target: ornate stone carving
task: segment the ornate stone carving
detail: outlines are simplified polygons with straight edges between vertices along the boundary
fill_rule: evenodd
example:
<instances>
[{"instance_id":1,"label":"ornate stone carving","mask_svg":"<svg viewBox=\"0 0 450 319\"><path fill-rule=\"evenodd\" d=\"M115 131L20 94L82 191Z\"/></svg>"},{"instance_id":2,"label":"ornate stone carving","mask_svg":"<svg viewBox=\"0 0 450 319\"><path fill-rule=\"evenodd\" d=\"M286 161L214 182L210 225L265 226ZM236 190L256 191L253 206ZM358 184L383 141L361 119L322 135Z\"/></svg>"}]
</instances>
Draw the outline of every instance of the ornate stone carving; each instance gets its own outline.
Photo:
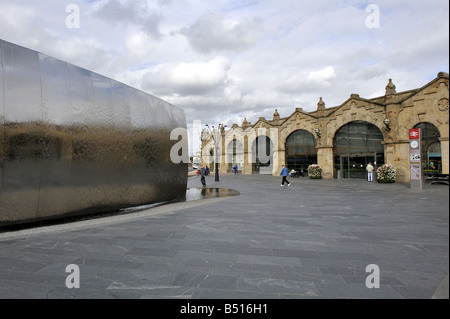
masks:
<instances>
[{"instance_id":1,"label":"ornate stone carving","mask_svg":"<svg viewBox=\"0 0 450 319\"><path fill-rule=\"evenodd\" d=\"M438 103L438 107L440 111L444 112L449 110L449 100L447 98L443 98L441 99L440 99Z\"/></svg>"},{"instance_id":2,"label":"ornate stone carving","mask_svg":"<svg viewBox=\"0 0 450 319\"><path fill-rule=\"evenodd\" d=\"M318 107L317 109L318 111L325 110L325 104L322 97L320 97L320 100L317 105Z\"/></svg>"},{"instance_id":3,"label":"ornate stone carving","mask_svg":"<svg viewBox=\"0 0 450 319\"><path fill-rule=\"evenodd\" d=\"M393 95L397 93L396 90L396 86L393 84L392 79L389 79L389 82L387 86L386 87L386 96L391 95Z\"/></svg>"},{"instance_id":4,"label":"ornate stone carving","mask_svg":"<svg viewBox=\"0 0 450 319\"><path fill-rule=\"evenodd\" d=\"M275 109L275 113L273 115L273 120L279 120L280 118L280 114L279 114L277 109Z\"/></svg>"}]
</instances>

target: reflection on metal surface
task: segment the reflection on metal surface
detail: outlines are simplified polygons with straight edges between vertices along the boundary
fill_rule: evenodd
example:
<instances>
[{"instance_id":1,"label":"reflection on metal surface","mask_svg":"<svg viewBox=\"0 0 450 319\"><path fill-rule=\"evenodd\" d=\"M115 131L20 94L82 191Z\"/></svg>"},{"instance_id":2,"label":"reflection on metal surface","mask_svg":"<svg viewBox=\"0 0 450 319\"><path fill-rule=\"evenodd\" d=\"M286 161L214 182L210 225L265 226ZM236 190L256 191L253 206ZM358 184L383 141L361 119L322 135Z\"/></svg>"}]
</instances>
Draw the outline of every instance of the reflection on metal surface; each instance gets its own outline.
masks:
<instances>
[{"instance_id":1,"label":"reflection on metal surface","mask_svg":"<svg viewBox=\"0 0 450 319\"><path fill-rule=\"evenodd\" d=\"M186 201L200 200L210 198L217 198L235 196L239 196L240 192L236 191L236 190L220 188L189 188L186 193Z\"/></svg>"},{"instance_id":2,"label":"reflection on metal surface","mask_svg":"<svg viewBox=\"0 0 450 319\"><path fill-rule=\"evenodd\" d=\"M184 111L160 99L110 79L28 49L0 40L0 225L71 215L85 214L183 198L185 194L187 182L187 164L174 164L170 159L170 150L177 141L170 141L170 132L176 128L187 128Z\"/></svg>"}]
</instances>

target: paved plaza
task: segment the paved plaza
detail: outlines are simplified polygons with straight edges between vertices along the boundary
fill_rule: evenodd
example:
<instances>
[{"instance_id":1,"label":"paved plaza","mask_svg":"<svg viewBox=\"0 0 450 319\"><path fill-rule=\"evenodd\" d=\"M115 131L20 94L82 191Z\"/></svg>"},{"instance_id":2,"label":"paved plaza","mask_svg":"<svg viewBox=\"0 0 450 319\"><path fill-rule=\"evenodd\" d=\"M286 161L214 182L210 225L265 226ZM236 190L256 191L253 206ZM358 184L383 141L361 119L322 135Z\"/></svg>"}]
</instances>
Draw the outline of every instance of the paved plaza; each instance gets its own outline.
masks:
<instances>
[{"instance_id":1,"label":"paved plaza","mask_svg":"<svg viewBox=\"0 0 450 319\"><path fill-rule=\"evenodd\" d=\"M327 180L291 179L291 187L280 187L281 178L264 175L223 175L217 183L212 175L207 178L207 187L231 189L241 192L240 196L173 203L120 215L0 234L0 298L51 298L238 299L302 299L366 298L373 299L448 298L449 248L449 190L447 185L426 185L425 190L413 190L402 184L385 184L369 183L363 180ZM79 267L79 288L68 289L65 282L76 273L65 269L69 264ZM188 187L201 187L199 177L190 177ZM367 288L378 280L379 288Z\"/></svg>"}]
</instances>

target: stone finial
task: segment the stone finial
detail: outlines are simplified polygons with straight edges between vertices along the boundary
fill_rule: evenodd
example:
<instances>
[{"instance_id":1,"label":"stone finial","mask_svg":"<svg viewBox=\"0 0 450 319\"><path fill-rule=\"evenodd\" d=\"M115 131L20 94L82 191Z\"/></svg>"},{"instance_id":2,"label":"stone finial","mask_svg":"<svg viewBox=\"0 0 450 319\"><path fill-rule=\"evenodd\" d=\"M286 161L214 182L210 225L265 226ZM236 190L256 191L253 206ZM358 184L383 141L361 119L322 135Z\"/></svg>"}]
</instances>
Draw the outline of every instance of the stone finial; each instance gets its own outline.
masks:
<instances>
[{"instance_id":1,"label":"stone finial","mask_svg":"<svg viewBox=\"0 0 450 319\"><path fill-rule=\"evenodd\" d=\"M245 117L242 125L242 126L244 129L252 124L246 120L248 119L246 118Z\"/></svg>"},{"instance_id":2,"label":"stone finial","mask_svg":"<svg viewBox=\"0 0 450 319\"><path fill-rule=\"evenodd\" d=\"M279 120L280 118L280 114L279 114L277 109L275 109L275 113L273 115L273 120Z\"/></svg>"},{"instance_id":3,"label":"stone finial","mask_svg":"<svg viewBox=\"0 0 450 319\"><path fill-rule=\"evenodd\" d=\"M396 90L396 86L393 84L392 79L389 79L389 82L387 86L386 87L386 96L391 95L393 95L397 93Z\"/></svg>"},{"instance_id":4,"label":"stone finial","mask_svg":"<svg viewBox=\"0 0 450 319\"><path fill-rule=\"evenodd\" d=\"M321 96L320 99L317 105L318 107L317 109L318 111L325 110L325 102L324 104L323 99Z\"/></svg>"}]
</instances>

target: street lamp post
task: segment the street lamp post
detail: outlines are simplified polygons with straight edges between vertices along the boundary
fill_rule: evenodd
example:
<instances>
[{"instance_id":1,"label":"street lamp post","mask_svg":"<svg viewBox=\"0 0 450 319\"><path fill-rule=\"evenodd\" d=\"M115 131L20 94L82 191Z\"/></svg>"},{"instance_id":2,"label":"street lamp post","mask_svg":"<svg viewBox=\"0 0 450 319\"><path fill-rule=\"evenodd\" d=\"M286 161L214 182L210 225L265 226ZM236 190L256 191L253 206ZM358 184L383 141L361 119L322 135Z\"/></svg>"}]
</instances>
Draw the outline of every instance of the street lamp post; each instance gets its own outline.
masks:
<instances>
[{"instance_id":1,"label":"street lamp post","mask_svg":"<svg viewBox=\"0 0 450 319\"><path fill-rule=\"evenodd\" d=\"M219 138L222 134L221 130L223 130L228 126L221 124L219 124L217 132L215 131L214 130L214 126L212 126L212 131L208 124L205 125L208 129L213 139L214 144L214 148L215 168L215 181L219 183L219 169L218 158L219 142L221 139Z\"/></svg>"}]
</instances>

